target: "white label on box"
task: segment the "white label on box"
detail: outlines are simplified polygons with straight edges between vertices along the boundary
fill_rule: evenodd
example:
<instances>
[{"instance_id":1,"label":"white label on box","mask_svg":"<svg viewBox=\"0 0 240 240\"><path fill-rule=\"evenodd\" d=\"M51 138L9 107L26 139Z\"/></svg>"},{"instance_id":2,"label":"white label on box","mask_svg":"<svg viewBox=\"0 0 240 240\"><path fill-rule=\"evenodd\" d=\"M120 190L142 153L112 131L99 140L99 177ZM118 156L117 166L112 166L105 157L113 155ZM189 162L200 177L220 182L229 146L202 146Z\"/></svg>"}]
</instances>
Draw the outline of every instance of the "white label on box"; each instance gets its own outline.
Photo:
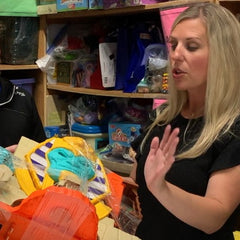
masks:
<instances>
[{"instance_id":1,"label":"white label on box","mask_svg":"<svg viewBox=\"0 0 240 240\"><path fill-rule=\"evenodd\" d=\"M100 66L101 67L102 83L103 87L107 88L114 87L115 87L116 73L116 57L117 47L117 43L100 43L99 46Z\"/></svg>"}]
</instances>

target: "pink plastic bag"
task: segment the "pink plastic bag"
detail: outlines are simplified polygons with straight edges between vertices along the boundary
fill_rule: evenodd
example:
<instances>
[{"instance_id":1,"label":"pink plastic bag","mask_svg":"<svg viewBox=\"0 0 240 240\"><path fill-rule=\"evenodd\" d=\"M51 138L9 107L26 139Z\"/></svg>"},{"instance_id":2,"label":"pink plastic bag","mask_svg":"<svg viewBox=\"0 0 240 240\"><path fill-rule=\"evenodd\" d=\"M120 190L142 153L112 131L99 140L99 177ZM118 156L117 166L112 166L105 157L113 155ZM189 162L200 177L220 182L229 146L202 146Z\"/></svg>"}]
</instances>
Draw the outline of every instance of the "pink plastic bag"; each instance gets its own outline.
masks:
<instances>
[{"instance_id":1,"label":"pink plastic bag","mask_svg":"<svg viewBox=\"0 0 240 240\"><path fill-rule=\"evenodd\" d=\"M165 41L166 42L168 47L169 47L168 43L168 39L170 34L171 28L173 23L179 14L184 11L187 7L179 7L177 8L173 8L165 10L160 10L160 16L162 24L162 28Z\"/></svg>"}]
</instances>

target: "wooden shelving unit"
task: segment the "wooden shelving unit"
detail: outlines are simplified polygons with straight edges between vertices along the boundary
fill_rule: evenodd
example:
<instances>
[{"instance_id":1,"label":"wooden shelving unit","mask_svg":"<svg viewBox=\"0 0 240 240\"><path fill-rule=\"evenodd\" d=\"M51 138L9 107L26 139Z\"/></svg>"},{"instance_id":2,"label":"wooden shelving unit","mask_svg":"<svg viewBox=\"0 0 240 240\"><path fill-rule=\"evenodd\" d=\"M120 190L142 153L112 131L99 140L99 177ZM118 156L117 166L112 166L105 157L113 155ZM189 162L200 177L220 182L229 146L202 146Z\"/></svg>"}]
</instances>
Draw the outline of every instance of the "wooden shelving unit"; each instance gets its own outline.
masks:
<instances>
[{"instance_id":1,"label":"wooden shelving unit","mask_svg":"<svg viewBox=\"0 0 240 240\"><path fill-rule=\"evenodd\" d=\"M135 14L150 14L149 16L153 16L151 14L159 14L159 9L170 8L176 6L181 6L196 3L196 0L182 0L178 1L170 1L149 5L143 5L120 8L107 9L105 10L101 9L72 11L60 12L56 14L52 14L52 9L49 14L47 14L40 16L41 22L44 22L45 26L44 28L47 29L47 24L58 23L74 22L75 23L79 21L82 22L85 18L87 22L92 19L103 18L111 19L111 17L128 16ZM156 93L125 93L121 91L111 90L102 90L82 88L75 88L68 85L56 84L47 84L47 91L51 93L56 90L58 95L59 91L67 93L65 92L80 94L84 94L100 96L118 97L125 98L139 98L148 99L161 98L165 98L168 96L166 94ZM197 2L214 2L214 0L200 0ZM43 82L46 82L46 76Z\"/></svg>"},{"instance_id":2,"label":"wooden shelving unit","mask_svg":"<svg viewBox=\"0 0 240 240\"><path fill-rule=\"evenodd\" d=\"M168 1L150 5L144 5L121 8L102 10L104 9L96 10L86 10L72 11L56 13L56 7L53 3L49 6L38 7L40 21L39 36L39 43L38 58L45 56L47 45L46 40L47 28L48 24L53 23L75 22L79 21L81 22L85 19L89 21L94 18L102 18L120 16L126 17L135 14L139 15L144 13L155 14L159 14L159 9L192 4L199 2L212 2L223 5L231 10L235 14L237 13L240 6L240 1L235 0L231 1L207 0L177 0L173 1ZM10 65L0 64L0 71L13 71L26 70L32 72L32 75L36 78L36 82L34 90L34 96L38 109L40 115L44 125L46 122L46 99L47 95L54 93L67 92L79 94L87 94L101 96L132 98L164 98L168 95L156 93L123 93L122 91L108 90L101 90L81 88L74 88L70 86L55 84L47 84L46 74L39 69L37 65Z\"/></svg>"}]
</instances>

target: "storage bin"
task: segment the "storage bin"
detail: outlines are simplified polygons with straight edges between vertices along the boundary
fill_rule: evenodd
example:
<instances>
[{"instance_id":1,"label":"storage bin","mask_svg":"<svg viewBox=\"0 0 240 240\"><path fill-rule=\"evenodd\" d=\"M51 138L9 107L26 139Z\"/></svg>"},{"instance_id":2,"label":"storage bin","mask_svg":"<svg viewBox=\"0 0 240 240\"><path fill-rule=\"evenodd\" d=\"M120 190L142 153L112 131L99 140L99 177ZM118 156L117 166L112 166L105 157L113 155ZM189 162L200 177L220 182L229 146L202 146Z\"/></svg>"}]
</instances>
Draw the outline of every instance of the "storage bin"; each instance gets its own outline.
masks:
<instances>
[{"instance_id":1,"label":"storage bin","mask_svg":"<svg viewBox=\"0 0 240 240\"><path fill-rule=\"evenodd\" d=\"M26 90L32 95L33 89L33 84L35 83L35 79L33 78L28 78L24 79L14 79L10 80L14 85L24 88Z\"/></svg>"},{"instance_id":2,"label":"storage bin","mask_svg":"<svg viewBox=\"0 0 240 240\"><path fill-rule=\"evenodd\" d=\"M45 133L47 138L50 138L55 136L56 138L56 136L59 137L60 133L60 127L58 126L46 126L45 128L44 126Z\"/></svg>"},{"instance_id":3,"label":"storage bin","mask_svg":"<svg viewBox=\"0 0 240 240\"><path fill-rule=\"evenodd\" d=\"M78 136L84 139L87 143L91 145L94 150L105 147L108 143L109 139L108 138L108 134L106 131L106 127L104 126L105 127L94 125L83 125L79 123L74 123L72 126L72 132L73 136Z\"/></svg>"}]
</instances>

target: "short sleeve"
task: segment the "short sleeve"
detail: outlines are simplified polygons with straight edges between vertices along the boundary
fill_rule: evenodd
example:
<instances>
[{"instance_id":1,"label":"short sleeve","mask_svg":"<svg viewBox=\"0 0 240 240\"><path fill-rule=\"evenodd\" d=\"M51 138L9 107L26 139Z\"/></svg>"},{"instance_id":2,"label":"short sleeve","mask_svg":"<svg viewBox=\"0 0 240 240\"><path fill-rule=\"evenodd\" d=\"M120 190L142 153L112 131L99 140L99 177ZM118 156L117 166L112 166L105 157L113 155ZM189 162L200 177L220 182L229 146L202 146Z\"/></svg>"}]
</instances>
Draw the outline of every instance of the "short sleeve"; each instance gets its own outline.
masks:
<instances>
[{"instance_id":1,"label":"short sleeve","mask_svg":"<svg viewBox=\"0 0 240 240\"><path fill-rule=\"evenodd\" d=\"M223 142L220 144L218 143L216 147L215 145L215 149L218 153L217 156L210 169L210 173L220 170L222 170L230 168L236 166L240 164L240 138L238 137L231 137L228 142Z\"/></svg>"}]
</instances>

